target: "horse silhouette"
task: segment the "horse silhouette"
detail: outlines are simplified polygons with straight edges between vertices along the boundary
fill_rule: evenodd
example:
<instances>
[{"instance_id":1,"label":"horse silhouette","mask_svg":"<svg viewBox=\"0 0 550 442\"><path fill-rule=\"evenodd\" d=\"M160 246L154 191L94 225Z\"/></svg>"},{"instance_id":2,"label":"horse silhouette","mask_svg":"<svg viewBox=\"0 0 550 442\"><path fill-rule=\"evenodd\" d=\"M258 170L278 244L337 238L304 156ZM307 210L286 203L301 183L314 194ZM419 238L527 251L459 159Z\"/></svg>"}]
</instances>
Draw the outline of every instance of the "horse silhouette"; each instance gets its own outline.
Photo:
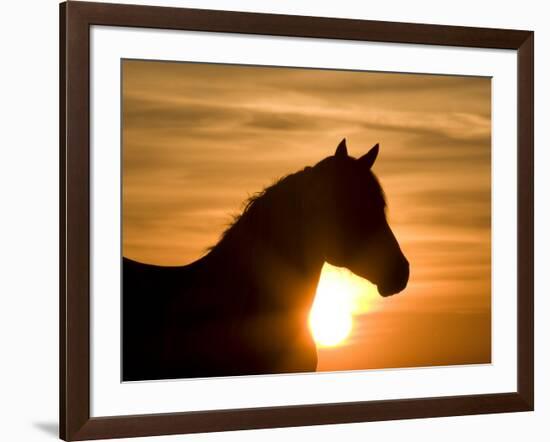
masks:
<instances>
[{"instance_id":1,"label":"horse silhouette","mask_svg":"<svg viewBox=\"0 0 550 442\"><path fill-rule=\"evenodd\" d=\"M381 296L393 295L406 287L410 268L387 222L385 214L386 203L382 189L371 168L379 152L378 144L358 159L348 156L345 139L338 146L335 153L316 164L283 178L248 201L241 215L207 254L191 264L179 267L168 267L144 264L123 257L122 381L303 372L315 371L317 364L316 347L307 323L324 262L346 268L377 285Z\"/></svg>"}]
</instances>

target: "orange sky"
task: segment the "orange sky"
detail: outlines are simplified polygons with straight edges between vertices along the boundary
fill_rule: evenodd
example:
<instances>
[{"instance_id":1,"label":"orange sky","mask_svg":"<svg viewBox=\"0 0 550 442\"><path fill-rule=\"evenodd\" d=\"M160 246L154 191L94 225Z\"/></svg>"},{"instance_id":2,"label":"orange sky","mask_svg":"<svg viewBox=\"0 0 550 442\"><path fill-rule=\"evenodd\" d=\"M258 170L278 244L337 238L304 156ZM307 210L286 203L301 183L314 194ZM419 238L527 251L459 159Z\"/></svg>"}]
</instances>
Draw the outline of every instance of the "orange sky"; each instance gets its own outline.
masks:
<instances>
[{"instance_id":1,"label":"orange sky","mask_svg":"<svg viewBox=\"0 0 550 442\"><path fill-rule=\"evenodd\" d=\"M478 363L491 361L491 84L488 78L375 73L160 62L123 61L123 254L141 262L181 266L201 257L240 210L245 199L282 176L311 165L332 154L339 141L346 136L350 155L359 156L380 141L380 154L374 168L387 195L389 223L411 265L411 279L405 291L391 298L377 298L370 310L354 318L353 334L340 346L319 349L319 371Z\"/></svg>"}]
</instances>

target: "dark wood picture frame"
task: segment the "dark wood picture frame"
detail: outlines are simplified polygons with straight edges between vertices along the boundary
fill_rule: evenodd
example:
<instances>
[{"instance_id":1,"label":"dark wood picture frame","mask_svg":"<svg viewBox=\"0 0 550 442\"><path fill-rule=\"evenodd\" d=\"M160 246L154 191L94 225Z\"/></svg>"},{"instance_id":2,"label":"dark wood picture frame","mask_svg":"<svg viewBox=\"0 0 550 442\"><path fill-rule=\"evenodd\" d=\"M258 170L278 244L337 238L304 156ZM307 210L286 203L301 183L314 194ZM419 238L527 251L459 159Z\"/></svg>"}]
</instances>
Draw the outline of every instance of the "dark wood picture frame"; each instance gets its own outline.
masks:
<instances>
[{"instance_id":1,"label":"dark wood picture frame","mask_svg":"<svg viewBox=\"0 0 550 442\"><path fill-rule=\"evenodd\" d=\"M534 410L534 371L533 222L534 66L534 34L530 31L492 29L279 15L95 3L72 1L60 5L60 438L67 440L77 440L311 425L473 414ZM90 29L94 25L171 29L399 43L407 43L516 50L518 57L518 152L517 275L518 339L517 392L444 397L222 410L161 414L90 417L90 315L89 295L90 233L89 77Z\"/></svg>"}]
</instances>

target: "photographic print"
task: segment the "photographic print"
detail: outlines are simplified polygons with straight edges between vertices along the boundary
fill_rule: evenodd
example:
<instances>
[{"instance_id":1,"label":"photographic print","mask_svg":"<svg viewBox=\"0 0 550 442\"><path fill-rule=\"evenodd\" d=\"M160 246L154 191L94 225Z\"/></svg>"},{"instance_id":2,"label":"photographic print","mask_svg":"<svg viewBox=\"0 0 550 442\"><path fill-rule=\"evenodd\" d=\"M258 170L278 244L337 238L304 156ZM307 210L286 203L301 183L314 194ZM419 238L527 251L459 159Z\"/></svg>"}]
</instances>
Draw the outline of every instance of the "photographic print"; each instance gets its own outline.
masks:
<instances>
[{"instance_id":1,"label":"photographic print","mask_svg":"<svg viewBox=\"0 0 550 442\"><path fill-rule=\"evenodd\" d=\"M60 5L60 28L59 381L60 438L82 440L532 411L534 407L533 159L534 145L534 31L226 11L66 1Z\"/></svg>"},{"instance_id":2,"label":"photographic print","mask_svg":"<svg viewBox=\"0 0 550 442\"><path fill-rule=\"evenodd\" d=\"M491 363L491 78L140 60L124 59L122 65L122 380L127 381L484 364Z\"/></svg>"}]
</instances>

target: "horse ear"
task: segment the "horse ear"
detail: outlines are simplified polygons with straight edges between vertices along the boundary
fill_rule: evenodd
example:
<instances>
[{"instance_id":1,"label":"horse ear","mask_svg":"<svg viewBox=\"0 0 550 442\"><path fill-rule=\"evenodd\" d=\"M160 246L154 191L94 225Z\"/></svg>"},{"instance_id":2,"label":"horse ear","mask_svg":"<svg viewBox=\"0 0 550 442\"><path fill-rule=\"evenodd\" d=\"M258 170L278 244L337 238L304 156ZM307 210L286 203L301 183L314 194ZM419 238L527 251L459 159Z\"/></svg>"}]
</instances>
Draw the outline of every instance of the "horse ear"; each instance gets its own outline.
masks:
<instances>
[{"instance_id":1,"label":"horse ear","mask_svg":"<svg viewBox=\"0 0 550 442\"><path fill-rule=\"evenodd\" d=\"M362 167L368 168L368 169L372 168L373 165L376 159L379 152L379 145L378 143L370 149L369 152L364 155L358 159Z\"/></svg>"},{"instance_id":2,"label":"horse ear","mask_svg":"<svg viewBox=\"0 0 550 442\"><path fill-rule=\"evenodd\" d=\"M346 139L344 137L337 147L335 154L335 157L346 157L348 156L346 143Z\"/></svg>"}]
</instances>

